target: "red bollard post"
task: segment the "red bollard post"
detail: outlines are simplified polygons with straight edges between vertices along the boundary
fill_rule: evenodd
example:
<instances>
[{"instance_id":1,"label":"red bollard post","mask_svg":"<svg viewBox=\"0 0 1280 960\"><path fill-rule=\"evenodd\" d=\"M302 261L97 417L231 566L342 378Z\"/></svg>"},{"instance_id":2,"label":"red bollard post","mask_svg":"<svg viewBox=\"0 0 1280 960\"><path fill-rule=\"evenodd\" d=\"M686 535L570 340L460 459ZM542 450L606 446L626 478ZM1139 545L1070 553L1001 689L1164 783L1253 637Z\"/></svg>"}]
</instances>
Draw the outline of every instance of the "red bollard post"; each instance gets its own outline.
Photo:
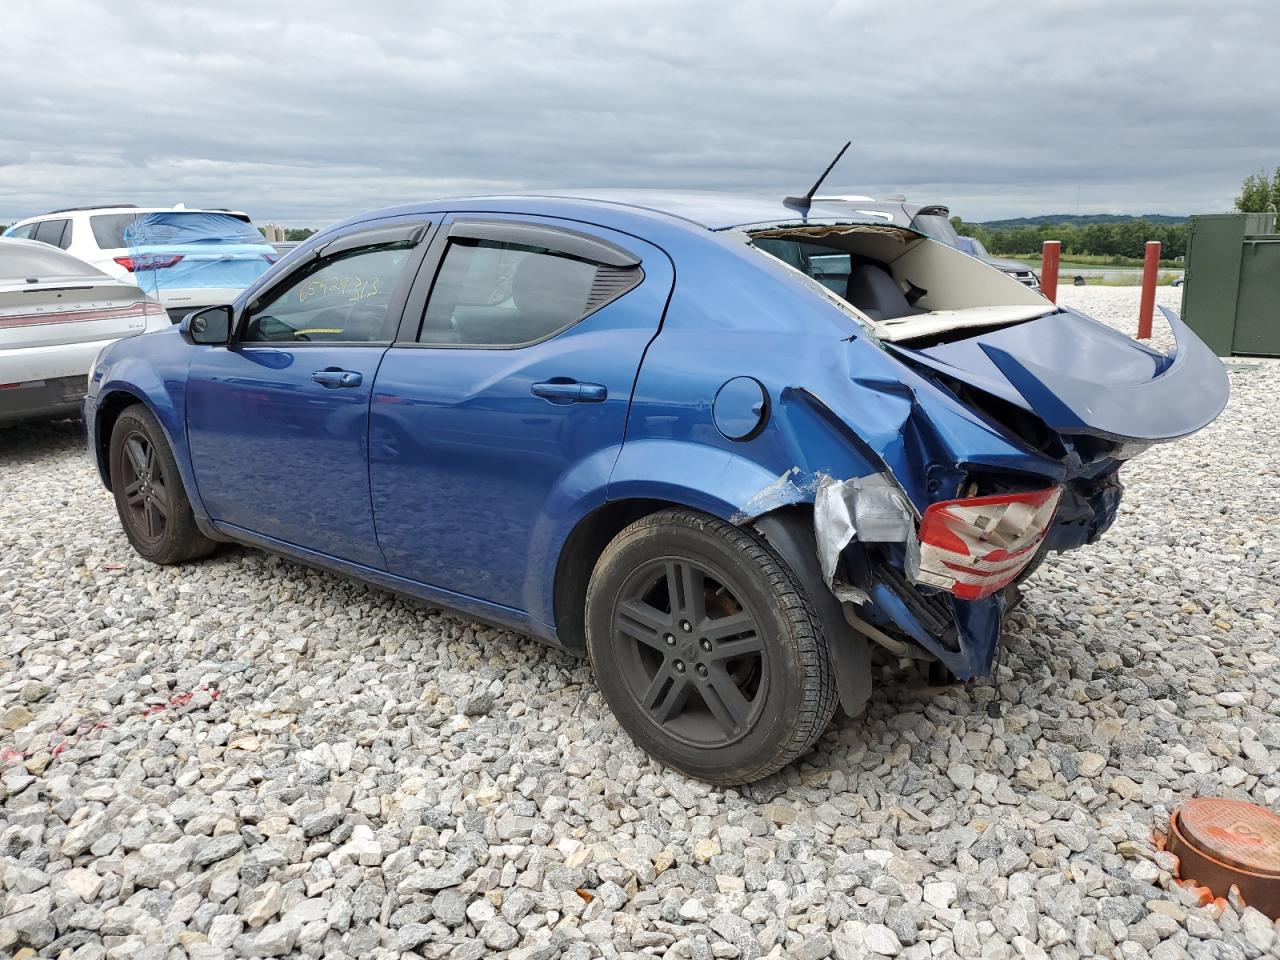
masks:
<instances>
[{"instance_id":1,"label":"red bollard post","mask_svg":"<svg viewBox=\"0 0 1280 960\"><path fill-rule=\"evenodd\" d=\"M1148 241L1145 246L1143 276L1137 339L1151 339L1155 295L1161 246L1160 241Z\"/></svg>"},{"instance_id":2,"label":"red bollard post","mask_svg":"<svg viewBox=\"0 0 1280 960\"><path fill-rule=\"evenodd\" d=\"M1061 241L1044 241L1042 249L1041 294L1050 301L1056 303L1060 256Z\"/></svg>"}]
</instances>

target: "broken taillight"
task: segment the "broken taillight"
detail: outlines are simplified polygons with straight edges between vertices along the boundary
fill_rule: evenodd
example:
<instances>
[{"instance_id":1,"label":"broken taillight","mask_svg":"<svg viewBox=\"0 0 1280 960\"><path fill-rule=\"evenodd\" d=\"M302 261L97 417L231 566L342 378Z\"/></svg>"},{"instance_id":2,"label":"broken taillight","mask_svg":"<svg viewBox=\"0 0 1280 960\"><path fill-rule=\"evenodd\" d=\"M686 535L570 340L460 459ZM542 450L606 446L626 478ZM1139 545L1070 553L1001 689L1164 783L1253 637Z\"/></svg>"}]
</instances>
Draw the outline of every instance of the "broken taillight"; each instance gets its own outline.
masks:
<instances>
[{"instance_id":1,"label":"broken taillight","mask_svg":"<svg viewBox=\"0 0 1280 960\"><path fill-rule=\"evenodd\" d=\"M1011 583L1033 558L1051 523L1061 495L1061 488L1056 486L1044 490L943 501L929 506L922 517L919 529L920 558L917 579L922 583L948 590L960 599L975 600L989 596Z\"/></svg>"}]
</instances>

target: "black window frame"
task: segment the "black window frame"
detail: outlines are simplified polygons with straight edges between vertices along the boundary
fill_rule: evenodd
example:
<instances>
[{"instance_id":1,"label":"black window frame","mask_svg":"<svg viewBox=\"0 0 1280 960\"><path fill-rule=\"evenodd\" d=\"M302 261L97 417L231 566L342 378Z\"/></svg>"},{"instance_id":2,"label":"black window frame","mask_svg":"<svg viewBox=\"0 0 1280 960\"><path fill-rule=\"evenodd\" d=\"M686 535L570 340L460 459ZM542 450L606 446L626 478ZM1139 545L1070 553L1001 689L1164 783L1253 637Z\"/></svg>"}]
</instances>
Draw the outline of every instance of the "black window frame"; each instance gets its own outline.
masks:
<instances>
[{"instance_id":1,"label":"black window frame","mask_svg":"<svg viewBox=\"0 0 1280 960\"><path fill-rule=\"evenodd\" d=\"M318 246L296 267L256 293L234 319L233 332L228 347L302 348L323 347L386 347L392 344L402 324L405 305L416 276L431 245L422 241L431 237L436 221L432 219L417 219L410 223L379 224L342 234ZM387 336L380 340L272 341L243 339L255 310L303 280L339 260L400 243L407 244L410 255L404 266L388 305L383 331Z\"/></svg>"},{"instance_id":2,"label":"black window frame","mask_svg":"<svg viewBox=\"0 0 1280 960\"><path fill-rule=\"evenodd\" d=\"M66 250L71 242L71 218L51 218L38 222L31 239L41 242L59 249ZM61 223L61 228L57 230L56 240L43 239L40 235L43 229Z\"/></svg>"},{"instance_id":3,"label":"black window frame","mask_svg":"<svg viewBox=\"0 0 1280 960\"><path fill-rule=\"evenodd\" d=\"M455 218L437 233L419 270L420 275L410 293L393 346L420 349L453 350L515 350L529 348L561 336L640 285L645 279L642 257L609 240L577 229L519 219L495 219L468 216ZM510 344L437 343L420 341L427 310L454 238L509 243L537 247L596 264L597 274L601 266L634 271L634 278L574 320L535 340Z\"/></svg>"}]
</instances>

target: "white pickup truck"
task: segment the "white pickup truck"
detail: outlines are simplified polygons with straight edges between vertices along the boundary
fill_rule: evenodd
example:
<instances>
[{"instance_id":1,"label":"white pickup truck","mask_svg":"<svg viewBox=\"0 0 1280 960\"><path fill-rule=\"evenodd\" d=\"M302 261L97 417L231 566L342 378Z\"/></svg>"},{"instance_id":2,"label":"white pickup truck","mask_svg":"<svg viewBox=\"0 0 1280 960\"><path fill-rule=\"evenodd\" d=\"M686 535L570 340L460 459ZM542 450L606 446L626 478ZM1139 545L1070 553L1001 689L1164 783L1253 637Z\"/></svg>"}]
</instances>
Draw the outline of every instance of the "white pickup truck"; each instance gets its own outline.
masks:
<instances>
[{"instance_id":1,"label":"white pickup truck","mask_svg":"<svg viewBox=\"0 0 1280 960\"><path fill-rule=\"evenodd\" d=\"M172 326L160 304L146 297L133 282L111 277L53 246L29 240L0 238L0 423L39 418L79 415L90 368L100 350L114 340Z\"/></svg>"}]
</instances>

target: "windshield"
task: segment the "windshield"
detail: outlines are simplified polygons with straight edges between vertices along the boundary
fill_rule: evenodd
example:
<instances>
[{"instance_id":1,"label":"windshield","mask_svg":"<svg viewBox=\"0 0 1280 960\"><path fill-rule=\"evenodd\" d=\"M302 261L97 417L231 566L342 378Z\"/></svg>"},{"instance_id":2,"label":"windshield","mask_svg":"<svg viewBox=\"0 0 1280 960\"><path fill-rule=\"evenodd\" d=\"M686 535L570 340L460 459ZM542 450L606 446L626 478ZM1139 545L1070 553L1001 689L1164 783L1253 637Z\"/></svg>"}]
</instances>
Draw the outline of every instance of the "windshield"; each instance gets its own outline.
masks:
<instances>
[{"instance_id":1,"label":"windshield","mask_svg":"<svg viewBox=\"0 0 1280 960\"><path fill-rule=\"evenodd\" d=\"M934 240L954 248L960 247L958 234L949 220L944 216L937 214L918 214L913 218L912 227L916 230Z\"/></svg>"}]
</instances>

